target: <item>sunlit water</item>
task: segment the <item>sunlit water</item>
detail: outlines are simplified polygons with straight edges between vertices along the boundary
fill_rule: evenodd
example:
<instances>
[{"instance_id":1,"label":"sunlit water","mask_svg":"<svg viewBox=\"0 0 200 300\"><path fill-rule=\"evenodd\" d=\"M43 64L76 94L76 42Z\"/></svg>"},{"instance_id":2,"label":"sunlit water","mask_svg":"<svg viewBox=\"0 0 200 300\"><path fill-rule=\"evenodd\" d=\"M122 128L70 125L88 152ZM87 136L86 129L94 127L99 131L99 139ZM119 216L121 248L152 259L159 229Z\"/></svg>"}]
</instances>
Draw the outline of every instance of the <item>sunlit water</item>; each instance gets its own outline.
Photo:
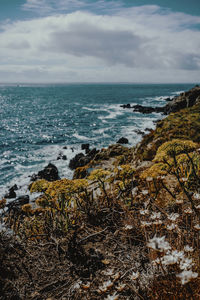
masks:
<instances>
[{"instance_id":1,"label":"sunlit water","mask_svg":"<svg viewBox=\"0 0 200 300\"><path fill-rule=\"evenodd\" d=\"M119 105L130 103L131 105L138 104L149 106L161 106L165 105L165 98L174 96L194 86L190 84L156 85L107 84L72 84L70 85L32 85L6 86L0 85L0 196L4 195L8 188L16 183L23 188L17 193L26 193L27 185L30 180L30 175L40 170L50 162L54 164L58 167L60 176L71 178L72 174L68 167L69 161L76 153L80 152L82 143L90 143L91 147L101 148L116 142L122 136L128 138L130 146L134 145L141 139L141 135L137 135L137 130L145 131L145 129L154 127L153 121L162 118L161 114L151 114L145 115L138 113L134 113L132 109L123 109ZM60 152L67 156L67 161L56 160ZM67 149L62 148L67 145Z\"/></svg>"}]
</instances>

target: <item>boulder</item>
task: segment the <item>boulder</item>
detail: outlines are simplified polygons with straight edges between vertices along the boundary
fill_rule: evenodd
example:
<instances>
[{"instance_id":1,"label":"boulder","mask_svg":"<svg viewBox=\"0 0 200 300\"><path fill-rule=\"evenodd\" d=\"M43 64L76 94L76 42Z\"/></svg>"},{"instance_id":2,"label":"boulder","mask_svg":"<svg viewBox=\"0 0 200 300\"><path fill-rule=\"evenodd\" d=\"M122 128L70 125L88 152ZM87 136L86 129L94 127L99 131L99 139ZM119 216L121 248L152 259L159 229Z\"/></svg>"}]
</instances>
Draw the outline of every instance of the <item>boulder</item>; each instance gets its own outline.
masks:
<instances>
[{"instance_id":1,"label":"boulder","mask_svg":"<svg viewBox=\"0 0 200 300\"><path fill-rule=\"evenodd\" d=\"M90 150L89 149L90 145L88 143L86 144L82 144L81 147L82 150L86 150L86 152Z\"/></svg>"},{"instance_id":2,"label":"boulder","mask_svg":"<svg viewBox=\"0 0 200 300\"><path fill-rule=\"evenodd\" d=\"M116 142L119 144L128 144L129 142L127 138L123 137L122 137Z\"/></svg>"},{"instance_id":3,"label":"boulder","mask_svg":"<svg viewBox=\"0 0 200 300\"><path fill-rule=\"evenodd\" d=\"M16 192L14 191L18 190L18 188L16 184L15 185L10 188L9 187L8 193L5 194L4 198L9 199L16 198Z\"/></svg>"},{"instance_id":4,"label":"boulder","mask_svg":"<svg viewBox=\"0 0 200 300\"><path fill-rule=\"evenodd\" d=\"M62 152L60 152L57 158L57 160L67 160L67 156L65 154L64 156Z\"/></svg>"},{"instance_id":5,"label":"boulder","mask_svg":"<svg viewBox=\"0 0 200 300\"><path fill-rule=\"evenodd\" d=\"M11 210L15 211L13 210L18 210L22 206L26 204L28 204L30 199L28 195L23 195L10 202L5 206L8 208L8 212L10 212Z\"/></svg>"},{"instance_id":6,"label":"boulder","mask_svg":"<svg viewBox=\"0 0 200 300\"><path fill-rule=\"evenodd\" d=\"M95 149L97 148L94 148L85 155L82 153L77 154L75 157L71 159L69 164L69 168L73 170L74 169L79 168L77 167L82 167L86 165L92 160L93 160L95 156L95 155L100 151Z\"/></svg>"},{"instance_id":7,"label":"boulder","mask_svg":"<svg viewBox=\"0 0 200 300\"><path fill-rule=\"evenodd\" d=\"M38 172L38 174L33 174L31 177L31 181L35 181L39 179L44 179L48 181L54 181L59 179L58 170L56 166L51 163L49 163L44 169Z\"/></svg>"}]
</instances>

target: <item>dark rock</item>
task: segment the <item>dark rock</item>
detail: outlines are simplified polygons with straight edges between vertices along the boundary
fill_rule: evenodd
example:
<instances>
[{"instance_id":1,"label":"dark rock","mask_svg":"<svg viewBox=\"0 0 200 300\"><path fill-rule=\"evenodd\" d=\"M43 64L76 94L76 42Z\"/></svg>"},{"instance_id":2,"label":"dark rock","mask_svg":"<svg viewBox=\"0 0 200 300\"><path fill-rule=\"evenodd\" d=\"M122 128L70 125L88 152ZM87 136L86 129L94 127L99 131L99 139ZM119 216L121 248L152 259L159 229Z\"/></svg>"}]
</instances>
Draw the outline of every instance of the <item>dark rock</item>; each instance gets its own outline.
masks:
<instances>
[{"instance_id":1,"label":"dark rock","mask_svg":"<svg viewBox=\"0 0 200 300\"><path fill-rule=\"evenodd\" d=\"M147 131L151 132L152 130L152 128L145 128L145 131Z\"/></svg>"},{"instance_id":2,"label":"dark rock","mask_svg":"<svg viewBox=\"0 0 200 300\"><path fill-rule=\"evenodd\" d=\"M86 165L92 160L93 160L95 156L99 151L95 148L93 149L86 154L88 155L85 155L82 153L77 154L74 158L71 159L69 164L69 168L73 170L74 169L79 168L77 167L82 167Z\"/></svg>"},{"instance_id":3,"label":"dark rock","mask_svg":"<svg viewBox=\"0 0 200 300\"><path fill-rule=\"evenodd\" d=\"M63 148L64 150L68 149L67 146L64 146Z\"/></svg>"},{"instance_id":4,"label":"dark rock","mask_svg":"<svg viewBox=\"0 0 200 300\"><path fill-rule=\"evenodd\" d=\"M16 192L14 191L18 190L18 188L16 184L10 188L9 189L8 193L5 194L7 195L3 196L8 199L16 198Z\"/></svg>"},{"instance_id":5,"label":"dark rock","mask_svg":"<svg viewBox=\"0 0 200 300\"><path fill-rule=\"evenodd\" d=\"M133 131L135 131L135 133L136 133L143 136L145 133L142 131L138 129Z\"/></svg>"},{"instance_id":6,"label":"dark rock","mask_svg":"<svg viewBox=\"0 0 200 300\"><path fill-rule=\"evenodd\" d=\"M168 97L168 98L163 99L166 101L170 101L172 100Z\"/></svg>"},{"instance_id":7,"label":"dark rock","mask_svg":"<svg viewBox=\"0 0 200 300\"><path fill-rule=\"evenodd\" d=\"M165 111L165 107L155 107L145 106L139 105L135 105L133 106L134 110L132 111L137 112L139 112L145 114L149 114L154 112L156 113L160 113Z\"/></svg>"},{"instance_id":8,"label":"dark rock","mask_svg":"<svg viewBox=\"0 0 200 300\"><path fill-rule=\"evenodd\" d=\"M93 148L90 152L89 150L88 156L89 156L93 158L94 158L94 156L100 151L95 148Z\"/></svg>"},{"instance_id":9,"label":"dark rock","mask_svg":"<svg viewBox=\"0 0 200 300\"><path fill-rule=\"evenodd\" d=\"M123 109L128 108L128 109L132 108L130 104L122 104L124 105L120 105L120 107L125 108Z\"/></svg>"},{"instance_id":10,"label":"dark rock","mask_svg":"<svg viewBox=\"0 0 200 300\"><path fill-rule=\"evenodd\" d=\"M44 168L44 169L38 172L38 174L33 174L31 177L31 181L35 181L39 179L44 179L48 181L54 181L59 179L58 170L56 166L50 163Z\"/></svg>"},{"instance_id":11,"label":"dark rock","mask_svg":"<svg viewBox=\"0 0 200 300\"><path fill-rule=\"evenodd\" d=\"M57 156L57 160L67 160L67 156L66 155L62 155L64 154L60 152L58 158Z\"/></svg>"},{"instance_id":12,"label":"dark rock","mask_svg":"<svg viewBox=\"0 0 200 300\"><path fill-rule=\"evenodd\" d=\"M85 158L85 155L82 153L78 153L75 157L70 160L69 164L69 168L72 169L72 170L77 168L78 167L84 166L79 164L81 164L80 161Z\"/></svg>"},{"instance_id":13,"label":"dark rock","mask_svg":"<svg viewBox=\"0 0 200 300\"><path fill-rule=\"evenodd\" d=\"M117 142L117 143L122 144L128 144L129 142L127 138L121 137Z\"/></svg>"},{"instance_id":14,"label":"dark rock","mask_svg":"<svg viewBox=\"0 0 200 300\"><path fill-rule=\"evenodd\" d=\"M82 144L81 147L82 150L84 150L88 151L90 146L89 144Z\"/></svg>"},{"instance_id":15,"label":"dark rock","mask_svg":"<svg viewBox=\"0 0 200 300\"><path fill-rule=\"evenodd\" d=\"M29 199L30 200L28 195L23 195L19 197L6 205L6 206L8 209L8 211L16 209L24 205L29 203Z\"/></svg>"},{"instance_id":16,"label":"dark rock","mask_svg":"<svg viewBox=\"0 0 200 300\"><path fill-rule=\"evenodd\" d=\"M172 112L176 112L184 108L190 107L196 104L200 96L200 87L198 86L197 86L186 92L182 93L177 97L173 98L165 107L164 113L167 114L171 113Z\"/></svg>"}]
</instances>

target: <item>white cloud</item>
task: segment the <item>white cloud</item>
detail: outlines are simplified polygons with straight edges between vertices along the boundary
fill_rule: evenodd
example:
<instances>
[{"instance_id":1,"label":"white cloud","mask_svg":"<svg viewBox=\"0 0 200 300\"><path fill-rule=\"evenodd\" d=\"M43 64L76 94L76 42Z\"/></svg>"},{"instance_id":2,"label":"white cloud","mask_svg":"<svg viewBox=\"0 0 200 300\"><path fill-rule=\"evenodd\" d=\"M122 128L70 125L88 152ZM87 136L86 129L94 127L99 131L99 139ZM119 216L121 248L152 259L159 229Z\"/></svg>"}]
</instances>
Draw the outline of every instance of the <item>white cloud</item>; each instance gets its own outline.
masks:
<instances>
[{"instance_id":1,"label":"white cloud","mask_svg":"<svg viewBox=\"0 0 200 300\"><path fill-rule=\"evenodd\" d=\"M167 11L162 12L158 6L145 6L118 10L114 15L98 15L86 12L76 12L65 14L54 15L26 21L20 21L5 24L0 26L0 58L1 62L0 75L0 81L52 82L77 81L99 81L103 82L107 81L152 82L198 82L200 75L200 46L199 31L189 27L200 23L200 18L180 13L174 13ZM38 5L39 0L29 0L29 4Z\"/></svg>"}]
</instances>

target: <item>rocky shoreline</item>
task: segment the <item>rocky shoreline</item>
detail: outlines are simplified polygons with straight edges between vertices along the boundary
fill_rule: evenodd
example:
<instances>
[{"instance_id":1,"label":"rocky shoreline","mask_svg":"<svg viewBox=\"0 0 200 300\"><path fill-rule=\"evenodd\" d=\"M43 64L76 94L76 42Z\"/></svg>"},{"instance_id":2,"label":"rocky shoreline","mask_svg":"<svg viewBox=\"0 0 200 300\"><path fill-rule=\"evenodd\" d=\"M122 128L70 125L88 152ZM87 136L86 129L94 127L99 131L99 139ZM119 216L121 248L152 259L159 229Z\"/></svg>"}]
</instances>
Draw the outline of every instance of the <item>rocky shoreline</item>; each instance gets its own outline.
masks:
<instances>
[{"instance_id":1,"label":"rocky shoreline","mask_svg":"<svg viewBox=\"0 0 200 300\"><path fill-rule=\"evenodd\" d=\"M74 171L73 179L79 179L84 178L89 175L88 169L90 169L97 165L101 164L101 161L109 161L109 159L123 155L127 152L131 155L132 150L125 147L121 145L128 144L128 138L122 137L115 144L111 145L106 149L102 149L98 150L95 148L91 149L89 144L81 144L81 150L85 150L85 154L81 152L76 155L70 160L69 164L69 168ZM164 99L168 103L162 107L156 107L137 105L132 106L129 104L120 105L124 109L133 109L133 112L137 112L145 114L158 113L163 113L164 115L168 115L173 112L177 112L184 108L188 108L200 103L200 86L196 85L195 87L188 91L182 93L178 96L171 99L169 98ZM59 175L59 171L55 165L50 162L45 168L37 173L30 176L30 183L40 179L44 179L48 181L54 181L60 179ZM15 209L19 208L30 201L29 195L21 195L17 198L16 193L18 189L17 183L14 186L10 187L8 191L4 197L7 199L12 199L7 206L10 209ZM155 132L151 129L147 129L151 134L146 134L143 132L138 132L139 135L140 133L143 137L143 141L136 146L137 149L144 149L144 140L148 138L149 135L153 136ZM63 157L61 151L57 159L67 160L65 156ZM156 123L157 123L157 127L161 127L159 119ZM156 147L161 143L156 140Z\"/></svg>"},{"instance_id":2,"label":"rocky shoreline","mask_svg":"<svg viewBox=\"0 0 200 300\"><path fill-rule=\"evenodd\" d=\"M175 299L198 299L200 288L199 264L200 196L199 192L200 184L200 118L199 86L189 91L172 100L170 106L172 110L177 110L158 122L156 128L147 134L136 147L129 148L118 143L101 150L91 149L88 144L83 144L82 149L86 152L77 155L69 162L74 170L74 179L59 178L58 169L52 163L31 177L29 189L33 193L38 192L35 203L31 205L28 196L19 197L8 203L4 199L0 201L0 209L8 210L10 214L4 215L6 224L15 235L0 234L0 299L34 300L47 299L92 299L99 300L104 299L137 300L142 299L159 300L161 294L163 300L169 300L172 294ZM9 189L10 198L16 195L17 185Z\"/></svg>"},{"instance_id":3,"label":"rocky shoreline","mask_svg":"<svg viewBox=\"0 0 200 300\"><path fill-rule=\"evenodd\" d=\"M169 98L163 99L168 102L165 106L161 107L156 107L137 105L132 106L129 104L121 105L122 108L127 109L133 109L134 112L139 112L144 114L159 113L163 113L164 115L168 115L172 112L176 112L182 109L191 107L196 104L200 103L200 88L197 84L195 87L188 91L182 93L178 96L177 96L172 99Z\"/></svg>"}]
</instances>

